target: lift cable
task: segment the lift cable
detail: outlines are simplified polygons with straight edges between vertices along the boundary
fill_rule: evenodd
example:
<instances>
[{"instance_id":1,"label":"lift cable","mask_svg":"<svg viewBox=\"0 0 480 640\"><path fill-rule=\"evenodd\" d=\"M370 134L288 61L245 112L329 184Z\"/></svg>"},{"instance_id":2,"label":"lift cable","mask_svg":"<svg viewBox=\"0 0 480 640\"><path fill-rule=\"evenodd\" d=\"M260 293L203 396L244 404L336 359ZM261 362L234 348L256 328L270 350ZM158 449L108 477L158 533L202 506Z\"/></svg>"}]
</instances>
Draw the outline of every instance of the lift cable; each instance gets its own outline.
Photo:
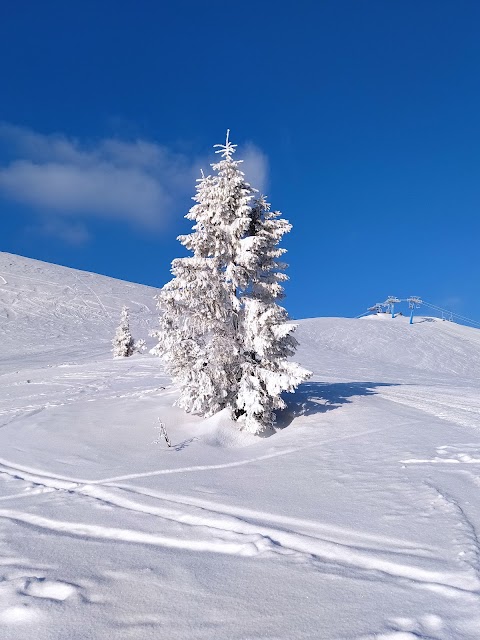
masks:
<instances>
[{"instance_id":1,"label":"lift cable","mask_svg":"<svg viewBox=\"0 0 480 640\"><path fill-rule=\"evenodd\" d=\"M477 321L462 315L440 307L429 302L423 301L424 305L437 311L443 313L447 314L464 322L466 322L475 326L480 327L480 322Z\"/></svg>"}]
</instances>

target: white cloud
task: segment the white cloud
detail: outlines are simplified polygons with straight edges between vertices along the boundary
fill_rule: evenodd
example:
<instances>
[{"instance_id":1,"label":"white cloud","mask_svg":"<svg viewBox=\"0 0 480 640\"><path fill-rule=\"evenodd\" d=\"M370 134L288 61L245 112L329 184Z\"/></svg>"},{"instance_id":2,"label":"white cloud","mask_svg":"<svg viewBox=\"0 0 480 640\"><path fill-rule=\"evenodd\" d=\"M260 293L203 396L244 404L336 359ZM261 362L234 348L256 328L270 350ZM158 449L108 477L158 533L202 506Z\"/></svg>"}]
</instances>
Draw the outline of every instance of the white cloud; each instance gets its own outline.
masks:
<instances>
[{"instance_id":1,"label":"white cloud","mask_svg":"<svg viewBox=\"0 0 480 640\"><path fill-rule=\"evenodd\" d=\"M243 160L242 170L244 171L246 178L254 188L258 189L259 193L266 194L268 187L268 158L261 150L252 143L248 143L240 149L238 156Z\"/></svg>"},{"instance_id":2,"label":"white cloud","mask_svg":"<svg viewBox=\"0 0 480 640\"><path fill-rule=\"evenodd\" d=\"M0 188L13 199L42 209L64 214L98 215L134 221L145 226L155 228L160 224L166 213L169 198L156 178L135 167L120 167L104 162L99 162L85 166L52 162L41 164L21 160L13 163L4 170L0 171Z\"/></svg>"},{"instance_id":3,"label":"white cloud","mask_svg":"<svg viewBox=\"0 0 480 640\"><path fill-rule=\"evenodd\" d=\"M458 296L448 296L443 299L440 304L443 308L454 311L458 311L462 309L463 303L463 299Z\"/></svg>"},{"instance_id":4,"label":"white cloud","mask_svg":"<svg viewBox=\"0 0 480 640\"><path fill-rule=\"evenodd\" d=\"M62 241L65 245L82 246L89 240L90 236L87 229L83 224L69 220L65 221L62 219L56 218L43 220L37 225L29 226L26 230L27 233L36 236L41 235L54 237Z\"/></svg>"},{"instance_id":5,"label":"white cloud","mask_svg":"<svg viewBox=\"0 0 480 640\"><path fill-rule=\"evenodd\" d=\"M146 140L125 141L118 139L105 139L94 143L82 142L60 134L46 135L6 123L0 123L0 141L10 157L9 163L0 166L0 191L5 197L29 206L42 217L44 229L53 230L56 224L65 240L79 219L95 217L125 221L150 230L159 229L166 222L176 203L194 193L195 179L199 176L200 161L174 152L168 148ZM266 185L268 166L267 157L256 147L250 143L243 147L240 155L245 160L243 168L251 184L263 192ZM71 234L72 242L85 239L85 231ZM71 220L66 227L65 220ZM45 226L47 217L50 222Z\"/></svg>"},{"instance_id":6,"label":"white cloud","mask_svg":"<svg viewBox=\"0 0 480 640\"><path fill-rule=\"evenodd\" d=\"M172 202L180 195L184 195L188 182L193 183L193 163L161 146L142 140L129 142L113 139L102 140L95 145L81 144L77 141L61 135L41 135L30 130L3 123L0 127L0 139L8 144L14 159L8 165L0 168L0 190L11 199L51 214L67 216L93 216L122 219L150 228L160 228L171 209Z\"/></svg>"}]
</instances>

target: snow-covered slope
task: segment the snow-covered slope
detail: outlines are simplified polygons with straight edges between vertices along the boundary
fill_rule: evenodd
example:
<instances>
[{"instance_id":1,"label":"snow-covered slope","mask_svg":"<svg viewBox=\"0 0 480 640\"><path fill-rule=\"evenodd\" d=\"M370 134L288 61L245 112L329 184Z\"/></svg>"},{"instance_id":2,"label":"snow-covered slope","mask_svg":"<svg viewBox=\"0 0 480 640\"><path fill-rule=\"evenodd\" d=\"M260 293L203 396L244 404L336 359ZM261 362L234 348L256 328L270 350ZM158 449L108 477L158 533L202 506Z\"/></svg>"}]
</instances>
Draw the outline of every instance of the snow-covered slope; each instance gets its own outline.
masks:
<instances>
[{"instance_id":1,"label":"snow-covered slope","mask_svg":"<svg viewBox=\"0 0 480 640\"><path fill-rule=\"evenodd\" d=\"M123 303L132 309L134 337L145 337L156 320L153 289L0 253L0 311L2 339L0 358L0 639L5 640L54 640L97 638L133 639L367 639L400 640L419 638L474 640L480 639L480 397L480 331L423 317L411 327L404 318L314 319L300 321L298 360L315 374L288 399L289 407L279 416L277 433L265 439L236 433L227 416L220 414L206 421L172 407L177 394L158 359L147 354L112 360L109 344ZM157 442L156 418L165 423L174 447Z\"/></svg>"},{"instance_id":2,"label":"snow-covered slope","mask_svg":"<svg viewBox=\"0 0 480 640\"><path fill-rule=\"evenodd\" d=\"M156 319L154 297L156 290L146 286L125 282L104 276L50 264L6 253L0 252L0 317L3 347L3 358L15 359L18 353L22 358L28 353L31 358L46 351L80 352L86 349L88 344L95 350L99 347L104 350L113 337L115 328L119 323L122 305L127 301L130 308L130 316L132 331L146 335Z\"/></svg>"},{"instance_id":3,"label":"snow-covered slope","mask_svg":"<svg viewBox=\"0 0 480 640\"><path fill-rule=\"evenodd\" d=\"M318 354L322 353L322 371L330 376L346 371L358 379L375 379L379 375L391 382L411 382L439 380L451 380L452 376L473 382L480 380L480 330L432 317L416 317L414 325L410 325L408 317L398 316L393 320L388 314L367 316L359 320L340 318L320 318L300 321L299 339L302 344L301 351L303 363L308 363L312 354L312 367L318 360Z\"/></svg>"}]
</instances>

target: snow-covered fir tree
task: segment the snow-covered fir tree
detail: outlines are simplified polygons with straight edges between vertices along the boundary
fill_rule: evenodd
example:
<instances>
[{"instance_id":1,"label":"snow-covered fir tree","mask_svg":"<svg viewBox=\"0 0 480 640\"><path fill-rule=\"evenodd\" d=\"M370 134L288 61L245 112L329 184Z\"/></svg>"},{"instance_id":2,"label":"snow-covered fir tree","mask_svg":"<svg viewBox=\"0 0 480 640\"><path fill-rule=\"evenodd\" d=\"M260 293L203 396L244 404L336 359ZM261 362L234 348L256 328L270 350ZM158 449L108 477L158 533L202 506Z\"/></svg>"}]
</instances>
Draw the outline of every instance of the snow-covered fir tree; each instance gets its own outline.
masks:
<instances>
[{"instance_id":1,"label":"snow-covered fir tree","mask_svg":"<svg viewBox=\"0 0 480 640\"><path fill-rule=\"evenodd\" d=\"M180 387L180 397L177 404L188 411L207 416L228 407L244 429L257 433L270 426L274 419L274 410L285 406L280 396L282 391L293 391L310 373L285 359L295 352L294 325L286 324L288 313L274 301L283 296L282 282L287 278L281 271L287 266L277 260L285 251L275 246L292 226L273 212L263 198L256 199L257 192L247 182L240 168L241 162L233 159L236 146L230 143L227 132L226 145L217 145L222 160L212 165L214 176L202 176L197 182L196 203L185 217L194 222L192 234L179 236L179 241L192 252L192 256L174 260L172 264L173 279L161 289L157 304L162 311L159 330L155 332L159 342L153 353L163 355L170 373Z\"/></svg>"},{"instance_id":2,"label":"snow-covered fir tree","mask_svg":"<svg viewBox=\"0 0 480 640\"><path fill-rule=\"evenodd\" d=\"M135 352L142 353L147 349L146 343L144 339L140 338L140 339L134 341L133 349Z\"/></svg>"},{"instance_id":3,"label":"snow-covered fir tree","mask_svg":"<svg viewBox=\"0 0 480 640\"><path fill-rule=\"evenodd\" d=\"M128 357L132 355L134 351L134 341L130 332L129 323L128 307L123 306L121 313L120 324L117 329L114 339L112 340L113 350L113 358Z\"/></svg>"},{"instance_id":4,"label":"snow-covered fir tree","mask_svg":"<svg viewBox=\"0 0 480 640\"><path fill-rule=\"evenodd\" d=\"M294 355L298 343L293 335L296 325L289 323L287 311L276 302L284 297L282 283L288 279L284 272L287 266L281 259L286 250L277 246L283 236L291 230L291 224L280 217L280 212L271 210L264 196L260 196L253 205L248 236L241 241L236 262L243 265L248 276L248 286L242 297L243 308L242 318L243 358L236 402L236 415L247 432L258 433L272 425L275 419L275 411L287 406L281 396L282 391L293 392L298 385L310 377L310 372L286 358Z\"/></svg>"},{"instance_id":5,"label":"snow-covered fir tree","mask_svg":"<svg viewBox=\"0 0 480 640\"><path fill-rule=\"evenodd\" d=\"M159 343L154 352L164 356L169 372L180 387L180 397L177 404L190 412L210 415L228 406L234 406L241 356L243 351L239 333L239 319L241 304L238 294L240 287L246 283L243 269L236 267L234 260L240 240L246 235L250 224L251 203L255 192L246 181L239 162L232 159L236 147L230 143L227 135L226 145L216 145L221 156L220 162L213 164L214 176L203 176L197 182L196 203L185 217L195 223L191 234L178 237L180 241L194 256L174 260L172 264L173 279L163 288L158 297L158 306L163 312L158 333Z\"/></svg>"}]
</instances>

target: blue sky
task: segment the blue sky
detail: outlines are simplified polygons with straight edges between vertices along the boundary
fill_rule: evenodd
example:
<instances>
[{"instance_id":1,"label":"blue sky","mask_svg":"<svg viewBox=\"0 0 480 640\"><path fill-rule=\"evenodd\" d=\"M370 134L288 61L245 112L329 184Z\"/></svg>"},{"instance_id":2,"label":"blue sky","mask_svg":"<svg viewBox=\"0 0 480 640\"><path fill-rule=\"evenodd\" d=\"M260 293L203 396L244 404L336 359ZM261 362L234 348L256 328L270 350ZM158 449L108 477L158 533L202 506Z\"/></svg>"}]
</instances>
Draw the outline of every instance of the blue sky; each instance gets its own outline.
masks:
<instances>
[{"instance_id":1,"label":"blue sky","mask_svg":"<svg viewBox=\"0 0 480 640\"><path fill-rule=\"evenodd\" d=\"M183 217L190 205L198 170L213 160L212 145L223 141L228 126L245 162L252 185L265 187L272 205L294 224L286 243L290 265L286 305L292 316L355 315L388 295L416 295L480 321L480 301L477 295L480 273L480 3L475 0L346 0L226 2L74 1L28 1L0 5L0 225L0 250L161 287L169 278L170 261L183 253L175 237L190 227Z\"/></svg>"}]
</instances>

